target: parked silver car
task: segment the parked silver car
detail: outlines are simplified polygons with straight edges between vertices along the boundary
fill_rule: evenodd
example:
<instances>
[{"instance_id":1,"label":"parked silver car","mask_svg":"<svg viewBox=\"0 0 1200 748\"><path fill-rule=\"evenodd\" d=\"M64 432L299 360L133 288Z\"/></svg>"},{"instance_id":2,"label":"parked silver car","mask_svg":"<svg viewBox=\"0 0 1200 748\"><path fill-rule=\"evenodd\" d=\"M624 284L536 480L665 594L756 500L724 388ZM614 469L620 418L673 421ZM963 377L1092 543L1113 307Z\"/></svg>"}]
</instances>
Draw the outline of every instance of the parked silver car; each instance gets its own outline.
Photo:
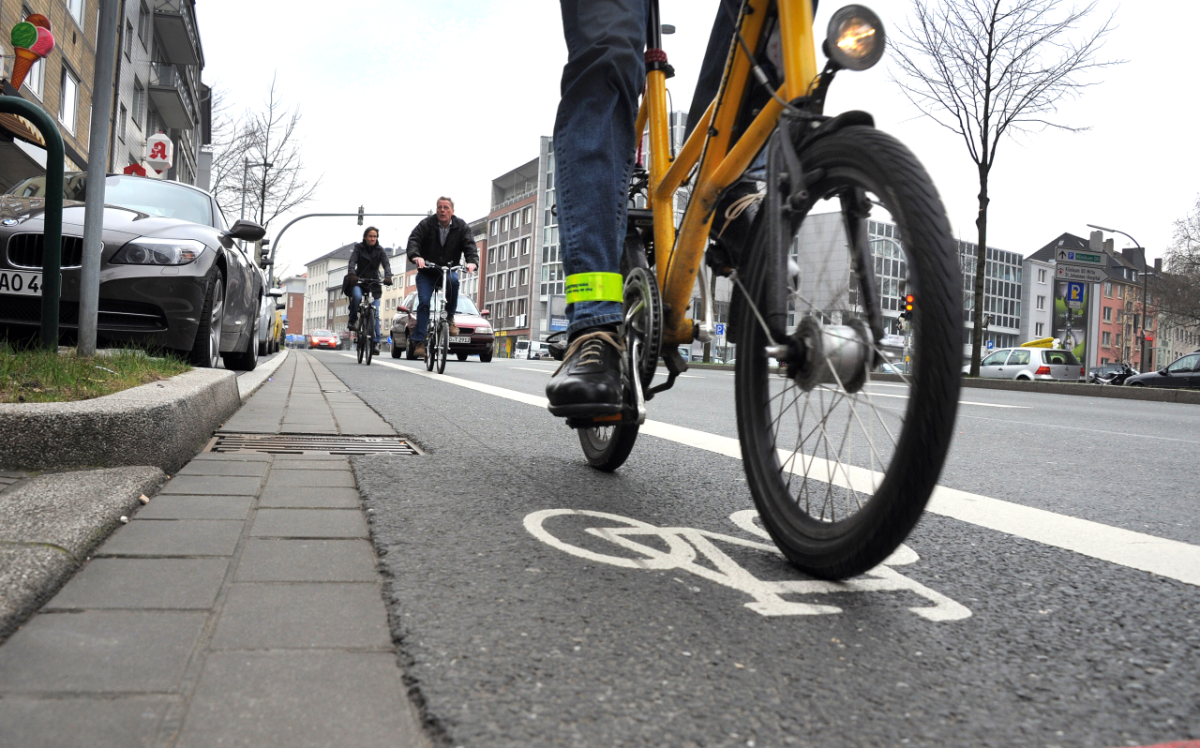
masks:
<instances>
[{"instance_id":1,"label":"parked silver car","mask_svg":"<svg viewBox=\"0 0 1200 748\"><path fill-rule=\"evenodd\" d=\"M1067 350L1016 347L1018 348L1001 348L985 356L980 365L980 378L1059 381L1080 381L1084 379L1084 368L1072 352ZM970 370L969 364L963 367L963 374L968 374Z\"/></svg>"}]
</instances>

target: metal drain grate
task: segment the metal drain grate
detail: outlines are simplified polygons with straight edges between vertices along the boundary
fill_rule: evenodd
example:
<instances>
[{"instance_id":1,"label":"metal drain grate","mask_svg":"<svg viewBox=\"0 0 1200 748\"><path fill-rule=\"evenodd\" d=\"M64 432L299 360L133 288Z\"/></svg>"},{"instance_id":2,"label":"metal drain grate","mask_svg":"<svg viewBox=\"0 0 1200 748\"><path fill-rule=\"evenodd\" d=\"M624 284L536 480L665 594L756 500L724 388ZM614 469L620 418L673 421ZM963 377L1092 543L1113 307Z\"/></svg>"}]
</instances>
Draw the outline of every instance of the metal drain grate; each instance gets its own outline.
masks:
<instances>
[{"instance_id":1,"label":"metal drain grate","mask_svg":"<svg viewBox=\"0 0 1200 748\"><path fill-rule=\"evenodd\" d=\"M347 456L372 454L419 455L420 451L404 439L395 437L318 436L303 434L274 434L270 435L254 434L217 433L204 451L219 453L234 453L243 452L278 454L326 454Z\"/></svg>"}]
</instances>

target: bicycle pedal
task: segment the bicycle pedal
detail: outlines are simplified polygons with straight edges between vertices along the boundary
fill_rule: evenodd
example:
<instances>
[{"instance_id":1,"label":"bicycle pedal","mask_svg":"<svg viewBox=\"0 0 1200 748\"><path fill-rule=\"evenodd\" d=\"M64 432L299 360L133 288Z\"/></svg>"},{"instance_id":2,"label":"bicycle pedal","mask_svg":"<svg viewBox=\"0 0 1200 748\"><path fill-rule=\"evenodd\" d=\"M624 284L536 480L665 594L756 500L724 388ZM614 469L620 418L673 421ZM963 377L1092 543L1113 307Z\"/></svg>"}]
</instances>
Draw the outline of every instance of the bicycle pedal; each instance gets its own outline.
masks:
<instances>
[{"instance_id":1,"label":"bicycle pedal","mask_svg":"<svg viewBox=\"0 0 1200 748\"><path fill-rule=\"evenodd\" d=\"M638 423L637 415L635 411L629 408L624 408L623 412L592 417L572 418L567 418L567 425L572 429L585 428L593 428L603 426L611 426Z\"/></svg>"}]
</instances>

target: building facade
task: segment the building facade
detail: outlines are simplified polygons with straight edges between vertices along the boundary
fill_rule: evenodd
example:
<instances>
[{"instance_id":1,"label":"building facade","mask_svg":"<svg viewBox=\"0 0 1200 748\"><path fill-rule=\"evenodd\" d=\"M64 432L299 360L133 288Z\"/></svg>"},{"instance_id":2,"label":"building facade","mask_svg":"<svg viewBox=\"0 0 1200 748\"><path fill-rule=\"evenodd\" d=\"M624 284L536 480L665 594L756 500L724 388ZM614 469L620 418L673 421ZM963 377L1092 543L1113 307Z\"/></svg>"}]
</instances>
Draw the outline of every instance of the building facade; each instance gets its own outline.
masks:
<instances>
[{"instance_id":1,"label":"building facade","mask_svg":"<svg viewBox=\"0 0 1200 748\"><path fill-rule=\"evenodd\" d=\"M84 171L87 167L92 110L92 90L98 22L99 0L26 0L15 2L0 2L0 29L4 30L0 45L4 59L4 93L23 97L39 106L55 121L64 143L66 171ZM46 161L45 142L38 130L28 120L14 115L0 113L0 189L6 189L23 179L44 174ZM48 56L37 61L29 70L19 90L14 89L10 82L15 52L8 38L8 30L34 12L49 18L55 40L55 47Z\"/></svg>"},{"instance_id":2,"label":"building facade","mask_svg":"<svg viewBox=\"0 0 1200 748\"><path fill-rule=\"evenodd\" d=\"M160 132L167 134L174 145L173 165L161 176L206 189L210 187L207 169L211 155L200 150L211 141L211 90L201 82L204 56L195 14L195 0L125 0L122 4L125 14L119 19L116 73L117 84L113 116L109 170L119 172L132 165L145 166L147 138Z\"/></svg>"},{"instance_id":3,"label":"building facade","mask_svg":"<svg viewBox=\"0 0 1200 748\"><path fill-rule=\"evenodd\" d=\"M306 276L302 274L283 279L280 284L285 293L284 305L285 334L300 334L304 332L305 293L307 284Z\"/></svg>"},{"instance_id":4,"label":"building facade","mask_svg":"<svg viewBox=\"0 0 1200 748\"><path fill-rule=\"evenodd\" d=\"M344 267L354 246L352 243L332 251L306 264L305 310L304 314L303 333L307 334L319 329L328 329L330 318L328 277L331 269L340 265Z\"/></svg>"},{"instance_id":5,"label":"building facade","mask_svg":"<svg viewBox=\"0 0 1200 748\"><path fill-rule=\"evenodd\" d=\"M553 204L553 189L548 192L541 188L543 177L549 168L552 181L553 158L548 138L543 138L539 157L493 180L491 208L487 216L487 252L481 268L483 308L489 310L489 319L496 335L494 355L505 357L511 356L517 340L540 339L550 332L546 310L550 302L547 294L534 295L536 272L547 265L540 256L541 246L538 225L542 208ZM557 223L553 226L553 242L557 243Z\"/></svg>"}]
</instances>

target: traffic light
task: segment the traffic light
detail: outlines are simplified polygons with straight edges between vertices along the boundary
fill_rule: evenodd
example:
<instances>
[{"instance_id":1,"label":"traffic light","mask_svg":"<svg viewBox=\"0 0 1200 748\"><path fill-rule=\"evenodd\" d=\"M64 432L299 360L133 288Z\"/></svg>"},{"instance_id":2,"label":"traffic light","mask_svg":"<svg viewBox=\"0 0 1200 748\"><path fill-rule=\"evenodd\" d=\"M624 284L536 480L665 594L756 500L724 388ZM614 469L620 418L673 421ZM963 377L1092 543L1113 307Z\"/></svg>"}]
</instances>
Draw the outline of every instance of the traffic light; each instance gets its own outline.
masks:
<instances>
[{"instance_id":1,"label":"traffic light","mask_svg":"<svg viewBox=\"0 0 1200 748\"><path fill-rule=\"evenodd\" d=\"M362 226L364 222L364 207L360 205L358 212L358 226Z\"/></svg>"},{"instance_id":2,"label":"traffic light","mask_svg":"<svg viewBox=\"0 0 1200 748\"><path fill-rule=\"evenodd\" d=\"M910 293L905 296L904 304L904 308L900 316L902 319L911 320L913 316L914 305L915 299L914 295Z\"/></svg>"},{"instance_id":3,"label":"traffic light","mask_svg":"<svg viewBox=\"0 0 1200 748\"><path fill-rule=\"evenodd\" d=\"M263 239L255 242L254 247L254 254L255 264L261 268L264 268L273 263L267 256L266 249L269 245L269 239Z\"/></svg>"}]
</instances>

